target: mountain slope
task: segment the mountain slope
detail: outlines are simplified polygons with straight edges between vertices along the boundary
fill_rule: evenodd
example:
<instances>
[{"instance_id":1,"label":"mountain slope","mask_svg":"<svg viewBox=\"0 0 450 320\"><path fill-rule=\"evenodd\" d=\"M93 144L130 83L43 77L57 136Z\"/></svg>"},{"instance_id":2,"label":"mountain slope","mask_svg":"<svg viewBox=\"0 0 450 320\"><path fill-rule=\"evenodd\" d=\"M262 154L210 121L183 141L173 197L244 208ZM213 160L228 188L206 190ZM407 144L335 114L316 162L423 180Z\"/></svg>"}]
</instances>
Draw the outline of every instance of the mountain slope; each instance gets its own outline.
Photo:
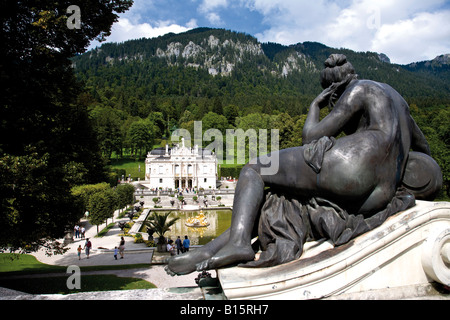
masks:
<instances>
[{"instance_id":1,"label":"mountain slope","mask_svg":"<svg viewBox=\"0 0 450 320\"><path fill-rule=\"evenodd\" d=\"M221 29L198 28L181 34L169 34L153 39L142 39L127 41L123 43L107 43L72 60L78 75L92 90L94 96L99 95L115 96L121 103L129 104L130 98L134 97L140 103L169 96L176 97L191 97L192 99L220 97L226 103L238 104L245 109L252 105L277 104L280 111L291 111L295 114L304 113L310 100L321 91L319 83L319 73L326 58L332 53L343 53L354 66L359 77L389 83L409 101L436 99L450 100L450 87L448 81L448 64L443 67L435 64L432 71L426 70L426 63L404 66L389 63L385 55L372 52L357 52L347 49L339 49L331 48L319 43L307 42L288 46L272 43L261 43L249 35Z\"/></svg>"}]
</instances>

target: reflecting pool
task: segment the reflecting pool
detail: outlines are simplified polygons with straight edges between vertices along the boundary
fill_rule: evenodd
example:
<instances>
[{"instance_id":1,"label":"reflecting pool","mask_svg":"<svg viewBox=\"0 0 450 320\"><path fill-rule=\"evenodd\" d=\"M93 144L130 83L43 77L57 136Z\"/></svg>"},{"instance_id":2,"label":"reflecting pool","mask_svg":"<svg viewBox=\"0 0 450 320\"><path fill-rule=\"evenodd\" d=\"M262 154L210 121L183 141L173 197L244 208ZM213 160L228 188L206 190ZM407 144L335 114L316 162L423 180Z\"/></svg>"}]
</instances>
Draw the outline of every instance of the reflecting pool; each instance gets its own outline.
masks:
<instances>
[{"instance_id":1,"label":"reflecting pool","mask_svg":"<svg viewBox=\"0 0 450 320\"><path fill-rule=\"evenodd\" d=\"M230 227L231 221L232 211L228 209L222 209L220 210L204 210L202 211L209 223L208 227L189 227L185 225L187 219L192 218L198 215L200 211L172 211L168 218L171 219L177 217L181 218L171 227L171 230L165 233L165 236L175 241L178 235L183 240L185 235L187 235L191 241L191 245L204 245L221 234ZM168 211L157 211L158 214L164 214ZM146 227L143 227L143 232L146 232ZM154 234L155 238L156 234Z\"/></svg>"}]
</instances>

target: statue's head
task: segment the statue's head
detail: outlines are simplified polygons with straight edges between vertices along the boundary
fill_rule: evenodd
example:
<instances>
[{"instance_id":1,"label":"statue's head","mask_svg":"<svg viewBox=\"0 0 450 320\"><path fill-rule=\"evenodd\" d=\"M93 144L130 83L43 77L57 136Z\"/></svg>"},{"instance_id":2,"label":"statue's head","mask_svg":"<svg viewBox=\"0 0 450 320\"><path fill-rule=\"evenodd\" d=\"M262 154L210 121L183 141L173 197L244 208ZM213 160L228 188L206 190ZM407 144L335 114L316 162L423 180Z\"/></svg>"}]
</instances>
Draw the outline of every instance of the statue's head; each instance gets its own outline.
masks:
<instances>
[{"instance_id":1,"label":"statue's head","mask_svg":"<svg viewBox=\"0 0 450 320\"><path fill-rule=\"evenodd\" d=\"M331 54L328 59L324 62L325 68L321 72L320 77L321 85L324 89L329 87L333 83L337 83L342 81L346 79L349 74L355 74L355 71L351 63L347 61L346 56L342 54Z\"/></svg>"}]
</instances>

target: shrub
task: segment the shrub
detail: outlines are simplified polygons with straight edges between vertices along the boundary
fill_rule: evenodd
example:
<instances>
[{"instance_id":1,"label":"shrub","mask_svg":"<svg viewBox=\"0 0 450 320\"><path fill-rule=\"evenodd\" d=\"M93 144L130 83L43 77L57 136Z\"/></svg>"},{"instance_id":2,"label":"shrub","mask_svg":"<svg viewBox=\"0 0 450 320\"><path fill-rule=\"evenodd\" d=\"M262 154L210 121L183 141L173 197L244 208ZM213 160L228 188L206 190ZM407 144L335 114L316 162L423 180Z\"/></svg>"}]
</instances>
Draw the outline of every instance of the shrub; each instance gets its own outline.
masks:
<instances>
[{"instance_id":1,"label":"shrub","mask_svg":"<svg viewBox=\"0 0 450 320\"><path fill-rule=\"evenodd\" d=\"M138 233L132 237L134 237L134 243L144 243L144 238L143 240L142 234Z\"/></svg>"}]
</instances>

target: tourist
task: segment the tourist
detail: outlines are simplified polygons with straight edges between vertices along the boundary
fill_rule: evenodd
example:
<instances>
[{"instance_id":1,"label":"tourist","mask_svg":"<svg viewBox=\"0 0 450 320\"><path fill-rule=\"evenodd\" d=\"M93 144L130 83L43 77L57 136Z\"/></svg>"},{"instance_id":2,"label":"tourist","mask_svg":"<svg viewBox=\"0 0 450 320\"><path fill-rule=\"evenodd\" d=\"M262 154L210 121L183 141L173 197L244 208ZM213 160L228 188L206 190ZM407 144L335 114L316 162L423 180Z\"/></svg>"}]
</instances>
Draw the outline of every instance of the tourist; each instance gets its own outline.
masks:
<instances>
[{"instance_id":1,"label":"tourist","mask_svg":"<svg viewBox=\"0 0 450 320\"><path fill-rule=\"evenodd\" d=\"M171 255L175 255L175 251L174 250L175 246L173 244L173 240L169 240L167 246L167 253L168 251Z\"/></svg>"},{"instance_id":2,"label":"tourist","mask_svg":"<svg viewBox=\"0 0 450 320\"><path fill-rule=\"evenodd\" d=\"M85 234L86 230L84 226L82 227L81 228L81 238L84 239L85 238Z\"/></svg>"},{"instance_id":3,"label":"tourist","mask_svg":"<svg viewBox=\"0 0 450 320\"><path fill-rule=\"evenodd\" d=\"M118 251L118 247L116 246L114 250L114 259L117 260Z\"/></svg>"},{"instance_id":4,"label":"tourist","mask_svg":"<svg viewBox=\"0 0 450 320\"><path fill-rule=\"evenodd\" d=\"M92 247L92 244L88 237L85 242L85 246L84 247L87 258L88 259L89 259L90 251Z\"/></svg>"},{"instance_id":5,"label":"tourist","mask_svg":"<svg viewBox=\"0 0 450 320\"><path fill-rule=\"evenodd\" d=\"M183 247L182 242L180 238L180 236L178 236L175 242L177 247L177 254L180 254L180 250L182 254L183 252Z\"/></svg>"},{"instance_id":6,"label":"tourist","mask_svg":"<svg viewBox=\"0 0 450 320\"><path fill-rule=\"evenodd\" d=\"M78 224L74 227L75 238L79 238L80 236L80 228Z\"/></svg>"},{"instance_id":7,"label":"tourist","mask_svg":"<svg viewBox=\"0 0 450 320\"><path fill-rule=\"evenodd\" d=\"M77 249L77 254L80 261L81 259L81 254L82 248L80 244L79 247Z\"/></svg>"},{"instance_id":8,"label":"tourist","mask_svg":"<svg viewBox=\"0 0 450 320\"><path fill-rule=\"evenodd\" d=\"M190 244L190 240L189 240L187 235L186 234L184 241L183 239L183 244L182 242L184 252L188 252L189 250Z\"/></svg>"},{"instance_id":9,"label":"tourist","mask_svg":"<svg viewBox=\"0 0 450 320\"><path fill-rule=\"evenodd\" d=\"M121 259L125 258L124 257L125 241L123 236L122 235L121 240L119 246L119 252L121 256L120 260Z\"/></svg>"}]
</instances>

